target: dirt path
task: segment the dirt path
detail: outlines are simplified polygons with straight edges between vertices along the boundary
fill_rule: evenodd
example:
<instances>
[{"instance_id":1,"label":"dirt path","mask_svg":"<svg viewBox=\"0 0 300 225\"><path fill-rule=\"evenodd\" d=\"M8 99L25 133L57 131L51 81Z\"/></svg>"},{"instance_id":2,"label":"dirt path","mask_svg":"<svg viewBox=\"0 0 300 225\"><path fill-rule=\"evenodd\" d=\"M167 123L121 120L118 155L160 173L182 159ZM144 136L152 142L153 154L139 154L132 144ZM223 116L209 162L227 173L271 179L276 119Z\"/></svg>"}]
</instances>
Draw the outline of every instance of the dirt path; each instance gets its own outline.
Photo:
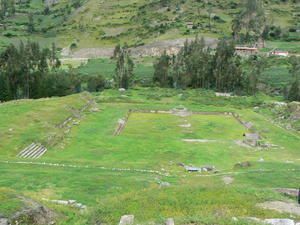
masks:
<instances>
[{"instance_id":1,"label":"dirt path","mask_svg":"<svg viewBox=\"0 0 300 225\"><path fill-rule=\"evenodd\" d=\"M169 54L177 54L182 46L183 46L186 40L190 41L194 39L192 38L184 39L186 38L179 38L181 39L167 40L157 41L152 43L141 46L130 48L132 56L160 56L165 50ZM72 58L81 59L105 57L110 57L113 55L114 47L100 47L98 48L83 48L76 50L72 52L66 48L63 49L62 54L63 58L67 57ZM216 47L218 40L215 38L204 37L207 46L212 47Z\"/></svg>"}]
</instances>

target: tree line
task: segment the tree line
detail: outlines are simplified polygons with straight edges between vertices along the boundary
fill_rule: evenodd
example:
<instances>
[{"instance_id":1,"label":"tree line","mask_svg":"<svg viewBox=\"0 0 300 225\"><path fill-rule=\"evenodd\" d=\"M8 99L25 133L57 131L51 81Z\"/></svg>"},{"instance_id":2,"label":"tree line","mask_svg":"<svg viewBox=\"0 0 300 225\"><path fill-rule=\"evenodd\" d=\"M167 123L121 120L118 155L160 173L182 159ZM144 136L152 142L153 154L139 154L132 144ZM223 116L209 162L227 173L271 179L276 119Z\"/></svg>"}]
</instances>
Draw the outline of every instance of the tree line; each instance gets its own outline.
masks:
<instances>
[{"instance_id":1,"label":"tree line","mask_svg":"<svg viewBox=\"0 0 300 225\"><path fill-rule=\"evenodd\" d=\"M113 58L116 64L113 81L109 81L101 76L81 76L73 69L65 70L61 69L61 64L56 54L57 51L54 43L51 48L41 48L38 43L33 42L21 43L17 46L9 45L0 55L0 101L5 101L23 98L37 98L55 96L62 96L79 92L83 90L94 92L113 87L129 89L134 83L134 60L131 58L128 46L116 46ZM194 41L186 42L177 55L168 56L165 51L154 63L154 72L151 86L156 85L161 87L186 89L187 88L198 88L211 89L215 91L251 95L259 91L260 76L267 65L265 58L256 55L243 59L235 53L235 46L233 40L220 40L216 49L206 48L204 39L196 37ZM291 101L300 100L300 89L299 85L300 73L300 61L299 57L291 57L289 61L291 66L290 72L293 76L293 82L289 84L284 92L286 98Z\"/></svg>"},{"instance_id":2,"label":"tree line","mask_svg":"<svg viewBox=\"0 0 300 225\"><path fill-rule=\"evenodd\" d=\"M232 40L228 41L224 39L219 41L217 48L214 50L206 47L204 39L196 37L194 41L186 42L177 55L169 56L165 53L155 62L154 67L155 70L153 78L154 83L162 87L187 88L198 88L213 89L217 91L253 94L257 91L255 87L257 86L256 78L262 70L258 70L259 67L255 67L256 70L251 73L243 74L241 59L235 52L235 46ZM258 58L251 58L251 62L254 64L258 64L262 61Z\"/></svg>"},{"instance_id":3,"label":"tree line","mask_svg":"<svg viewBox=\"0 0 300 225\"><path fill-rule=\"evenodd\" d=\"M292 56L289 61L290 61L291 69L290 67L290 72L292 75L292 81L290 85L290 88L286 88L285 91L285 96L287 100L292 101L300 101L300 57Z\"/></svg>"},{"instance_id":4,"label":"tree line","mask_svg":"<svg viewBox=\"0 0 300 225\"><path fill-rule=\"evenodd\" d=\"M41 48L38 43L29 41L25 43L21 42L16 46L12 44L7 47L0 55L0 101L5 101L26 98L38 98L56 96L62 96L80 92L84 90L92 92L100 91L108 87L124 88L127 89L133 83L133 74L134 62L130 56L130 52L127 46L122 47L119 45L115 48L114 57L116 64L115 74L113 84L100 75L96 76L82 76L70 67L68 70L61 68L61 63L57 55L57 50L54 43L51 48Z\"/></svg>"},{"instance_id":5,"label":"tree line","mask_svg":"<svg viewBox=\"0 0 300 225\"><path fill-rule=\"evenodd\" d=\"M223 39L219 41L217 48L213 50L205 46L204 39L196 38L194 41L186 42L177 55L170 56L165 53L156 60L154 67L153 84L161 87L178 88L198 88L211 89L220 92L229 92L241 95L254 95L259 91L263 91L260 85L264 85L261 76L265 69L269 66L267 58L257 55L242 58L236 54L234 40L227 40ZM290 101L300 101L300 57L292 56L287 60L290 67L290 73L292 76L292 82L285 87L282 91L285 98Z\"/></svg>"},{"instance_id":6,"label":"tree line","mask_svg":"<svg viewBox=\"0 0 300 225\"><path fill-rule=\"evenodd\" d=\"M23 98L37 98L53 96L62 96L81 91L81 81L78 75L71 70L65 71L60 69L61 64L56 54L56 49L55 44L52 44L52 48L41 48L38 43L30 42L25 43L21 42L18 46L11 45L6 48L0 55L0 101L5 101Z\"/></svg>"}]
</instances>

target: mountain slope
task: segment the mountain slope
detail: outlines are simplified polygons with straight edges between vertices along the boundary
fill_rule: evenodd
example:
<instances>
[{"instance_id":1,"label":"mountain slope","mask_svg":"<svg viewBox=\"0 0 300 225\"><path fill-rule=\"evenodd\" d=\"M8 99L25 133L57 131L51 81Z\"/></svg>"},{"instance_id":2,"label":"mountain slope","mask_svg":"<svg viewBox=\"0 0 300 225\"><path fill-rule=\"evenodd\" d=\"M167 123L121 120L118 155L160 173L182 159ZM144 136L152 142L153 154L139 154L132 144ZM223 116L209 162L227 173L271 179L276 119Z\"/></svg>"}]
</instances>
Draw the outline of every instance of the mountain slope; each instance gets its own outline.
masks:
<instances>
[{"instance_id":1,"label":"mountain slope","mask_svg":"<svg viewBox=\"0 0 300 225\"><path fill-rule=\"evenodd\" d=\"M70 1L64 0L27 0L27 3L21 0L16 3L15 10L15 14L5 16L2 20L0 30L1 34L0 39L0 45L4 46L11 42L15 42L20 39L33 39L47 45L52 42L56 42L60 48L68 46L77 47L113 46L117 43L122 43L126 42L130 45L140 45L159 40L163 40L193 36L197 33L204 36L211 37L218 37L231 34L231 22L233 18L242 8L240 1L236 0L217 0L208 2L203 0L124 0L120 1L116 0L111 1L97 0L74 0ZM300 28L300 2L296 0L284 1L271 0L273 1L265 1L265 6L268 24L281 27L285 35L296 36L300 36L299 33L288 33L291 28L295 31Z\"/></svg>"}]
</instances>

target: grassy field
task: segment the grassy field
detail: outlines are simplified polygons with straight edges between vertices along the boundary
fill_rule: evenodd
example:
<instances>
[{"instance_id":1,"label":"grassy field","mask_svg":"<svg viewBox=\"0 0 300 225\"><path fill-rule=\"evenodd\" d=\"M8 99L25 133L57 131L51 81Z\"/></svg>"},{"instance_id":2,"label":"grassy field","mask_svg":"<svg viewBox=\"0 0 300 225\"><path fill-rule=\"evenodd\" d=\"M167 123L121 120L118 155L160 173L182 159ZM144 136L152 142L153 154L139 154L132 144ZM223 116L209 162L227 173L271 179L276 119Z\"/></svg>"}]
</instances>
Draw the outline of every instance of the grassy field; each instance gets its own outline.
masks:
<instances>
[{"instance_id":1,"label":"grassy field","mask_svg":"<svg viewBox=\"0 0 300 225\"><path fill-rule=\"evenodd\" d=\"M108 90L90 97L96 101L99 109L97 112L85 111L79 125L73 127L60 143L49 148L47 153L39 160L30 160L15 158L18 151L33 141L42 141L51 132L61 132L54 125L70 115L69 107L80 108L85 102L79 94L67 97L5 103L0 105L1 131L0 160L0 200L6 204L0 204L0 213L10 215L22 207L23 203L17 196L27 196L59 212L59 224L93 224L100 221L106 224L117 224L121 215L134 214L138 224L147 224L153 222L159 224L169 217L173 217L177 224L252 224L242 218L250 216L262 218L290 217L289 214L258 208L255 204L271 200L289 200L276 192L272 188L298 188L300 164L299 151L300 137L298 133L286 130L269 122L269 118L254 111L252 107L274 100L264 96L227 98L215 97L213 93L199 90L188 91L152 89L129 90L124 94L114 90ZM120 118L124 118L130 109L143 110L169 110L182 105L194 112L236 112L245 121L252 122L265 141L278 147L260 150L235 144L237 140L242 140L246 129L230 115L193 115L182 117L172 114L140 113L136 112L131 114L125 127L119 136L113 135ZM88 206L87 211L80 214L77 209L45 202L43 198L52 199L74 199ZM199 167L206 165L214 165L219 172L215 174L207 173L188 173L178 163ZM234 168L235 163L249 161L252 166L247 168ZM212 142L187 143L182 139L194 139L209 140ZM234 180L232 184L226 185L222 180L224 176L231 176ZM238 217L239 221L233 221L231 217ZM264 162L258 162L262 157Z\"/></svg>"},{"instance_id":2,"label":"grassy field","mask_svg":"<svg viewBox=\"0 0 300 225\"><path fill-rule=\"evenodd\" d=\"M86 64L77 65L77 67L75 71L79 73L80 75L85 76L101 75L105 78L109 80L112 79L115 73L116 64L114 60L107 58L99 58L97 59L89 59ZM156 58L146 57L144 58L134 59L135 63L134 71L133 71L135 79L135 80L140 82L141 83L152 81L152 79L154 71L153 63L155 59ZM74 65L72 62L65 62L65 67L69 64Z\"/></svg>"}]
</instances>

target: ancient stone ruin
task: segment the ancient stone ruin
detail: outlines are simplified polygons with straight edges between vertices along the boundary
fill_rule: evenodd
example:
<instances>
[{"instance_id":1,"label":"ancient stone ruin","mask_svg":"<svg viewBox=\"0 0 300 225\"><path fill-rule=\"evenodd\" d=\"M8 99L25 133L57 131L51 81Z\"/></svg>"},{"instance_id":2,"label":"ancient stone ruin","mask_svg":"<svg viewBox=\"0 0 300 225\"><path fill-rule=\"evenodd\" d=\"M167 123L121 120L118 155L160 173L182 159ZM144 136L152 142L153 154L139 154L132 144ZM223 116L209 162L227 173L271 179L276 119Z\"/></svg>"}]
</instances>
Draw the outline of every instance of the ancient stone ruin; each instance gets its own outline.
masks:
<instances>
[{"instance_id":1,"label":"ancient stone ruin","mask_svg":"<svg viewBox=\"0 0 300 225\"><path fill-rule=\"evenodd\" d=\"M21 158L36 159L40 158L41 157L47 152L47 148L42 145L38 143L32 143L20 152L17 156Z\"/></svg>"},{"instance_id":2,"label":"ancient stone ruin","mask_svg":"<svg viewBox=\"0 0 300 225\"><path fill-rule=\"evenodd\" d=\"M248 145L252 147L256 147L259 146L260 140L261 139L259 134L257 133L246 133L244 134L244 138L243 142Z\"/></svg>"}]
</instances>

